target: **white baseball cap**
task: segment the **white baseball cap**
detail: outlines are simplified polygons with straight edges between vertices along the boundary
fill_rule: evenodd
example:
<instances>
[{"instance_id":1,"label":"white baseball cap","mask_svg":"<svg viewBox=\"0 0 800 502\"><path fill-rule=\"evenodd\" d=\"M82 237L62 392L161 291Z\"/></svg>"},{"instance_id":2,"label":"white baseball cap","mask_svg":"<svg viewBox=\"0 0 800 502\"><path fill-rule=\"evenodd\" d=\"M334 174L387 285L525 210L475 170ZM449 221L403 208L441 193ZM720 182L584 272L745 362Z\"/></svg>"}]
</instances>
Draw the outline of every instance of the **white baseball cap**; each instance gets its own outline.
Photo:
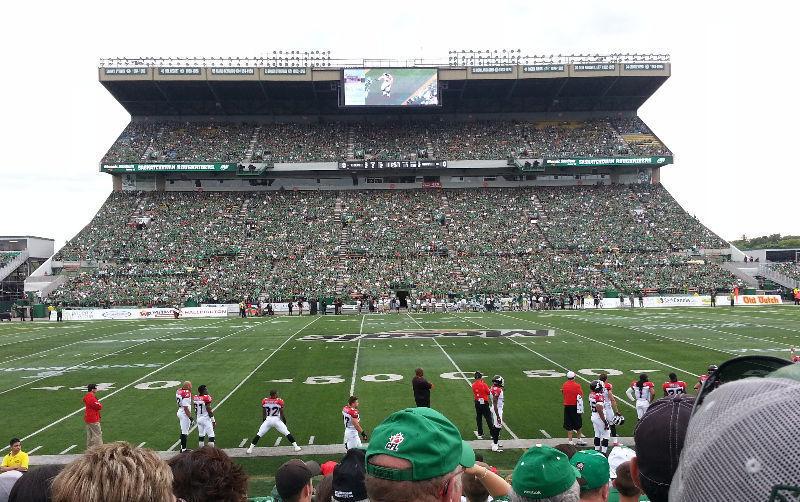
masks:
<instances>
[{"instance_id":1,"label":"white baseball cap","mask_svg":"<svg viewBox=\"0 0 800 502\"><path fill-rule=\"evenodd\" d=\"M569 379L574 379L576 375L575 372L571 371L567 371L566 376Z\"/></svg>"}]
</instances>

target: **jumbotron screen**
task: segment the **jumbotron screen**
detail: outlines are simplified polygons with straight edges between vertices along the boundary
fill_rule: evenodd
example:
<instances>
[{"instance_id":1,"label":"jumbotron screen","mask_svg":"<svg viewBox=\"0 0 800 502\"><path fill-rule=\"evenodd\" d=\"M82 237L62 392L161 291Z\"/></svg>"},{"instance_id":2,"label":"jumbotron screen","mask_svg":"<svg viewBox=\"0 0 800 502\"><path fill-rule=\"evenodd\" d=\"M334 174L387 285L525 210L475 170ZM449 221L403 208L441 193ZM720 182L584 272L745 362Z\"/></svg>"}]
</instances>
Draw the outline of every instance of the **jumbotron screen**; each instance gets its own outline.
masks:
<instances>
[{"instance_id":1,"label":"jumbotron screen","mask_svg":"<svg viewBox=\"0 0 800 502\"><path fill-rule=\"evenodd\" d=\"M343 70L343 82L344 96L343 103L345 107L354 106L389 106L393 107L404 106L439 106L438 83L438 70L434 68L355 68Z\"/></svg>"}]
</instances>

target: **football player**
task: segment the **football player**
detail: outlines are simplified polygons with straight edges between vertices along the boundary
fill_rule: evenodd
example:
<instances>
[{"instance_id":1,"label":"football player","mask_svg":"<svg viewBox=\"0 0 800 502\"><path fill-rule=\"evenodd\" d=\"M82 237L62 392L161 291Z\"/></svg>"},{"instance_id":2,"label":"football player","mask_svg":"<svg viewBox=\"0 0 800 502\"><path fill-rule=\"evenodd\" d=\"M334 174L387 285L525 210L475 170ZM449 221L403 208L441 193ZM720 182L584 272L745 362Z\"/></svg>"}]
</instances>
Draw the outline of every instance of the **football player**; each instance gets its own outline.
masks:
<instances>
[{"instance_id":1,"label":"football player","mask_svg":"<svg viewBox=\"0 0 800 502\"><path fill-rule=\"evenodd\" d=\"M342 408L342 413L345 430L343 440L346 450L353 448L360 448L362 445L360 438L367 440L367 434L362 427L360 423L359 401L357 396L350 396L347 405Z\"/></svg>"},{"instance_id":2,"label":"football player","mask_svg":"<svg viewBox=\"0 0 800 502\"><path fill-rule=\"evenodd\" d=\"M718 366L713 364L708 366L707 373L699 376L698 382L695 384L694 389L695 392L699 392L703 384L708 378L711 375L718 369Z\"/></svg>"},{"instance_id":3,"label":"football player","mask_svg":"<svg viewBox=\"0 0 800 502\"><path fill-rule=\"evenodd\" d=\"M490 398L492 403L491 407L493 426L491 431L492 439L492 451L499 452L503 451L502 447L499 443L499 436L502 425L504 401L504 381L503 377L499 375L495 375L492 380L492 386L490 390Z\"/></svg>"},{"instance_id":4,"label":"football player","mask_svg":"<svg viewBox=\"0 0 800 502\"><path fill-rule=\"evenodd\" d=\"M591 419L594 430L594 449L605 454L608 449L610 434L610 424L606 415L605 396L605 387L602 381L596 380L590 383L590 390L589 401L591 409Z\"/></svg>"},{"instance_id":5,"label":"football player","mask_svg":"<svg viewBox=\"0 0 800 502\"><path fill-rule=\"evenodd\" d=\"M262 409L262 423L258 431L247 450L248 455L252 453L253 449L261 438L273 427L281 434L285 436L292 445L295 451L299 451L302 449L297 444L294 437L289 431L286 425L284 410L285 403L278 395L277 390L270 390L269 397L264 398L261 403Z\"/></svg>"},{"instance_id":6,"label":"football player","mask_svg":"<svg viewBox=\"0 0 800 502\"><path fill-rule=\"evenodd\" d=\"M796 354L795 349L795 347L791 347L790 354L790 359L792 363L800 363L800 355Z\"/></svg>"},{"instance_id":7,"label":"football player","mask_svg":"<svg viewBox=\"0 0 800 502\"><path fill-rule=\"evenodd\" d=\"M655 395L653 383L649 381L647 373L641 373L638 381L633 381L626 392L627 396L633 401L635 401L636 410L638 419L640 420L649 407L653 400Z\"/></svg>"},{"instance_id":8,"label":"football player","mask_svg":"<svg viewBox=\"0 0 800 502\"><path fill-rule=\"evenodd\" d=\"M205 447L205 440L208 439L208 445L215 448L215 428L216 420L211 406L212 398L209 394L206 385L200 385L198 388L198 394L193 397L193 402L195 410L196 419L199 436L199 448Z\"/></svg>"},{"instance_id":9,"label":"football player","mask_svg":"<svg viewBox=\"0 0 800 502\"><path fill-rule=\"evenodd\" d=\"M616 425L614 425L613 417L619 415L618 406L615 396L613 393L613 387L611 383L607 381L608 377L607 373L601 372L599 375L599 379L603 384L604 388L603 392L605 411L605 415L610 424L610 435L614 446L620 445L617 434Z\"/></svg>"},{"instance_id":10,"label":"football player","mask_svg":"<svg viewBox=\"0 0 800 502\"><path fill-rule=\"evenodd\" d=\"M191 410L192 402L192 385L190 381L185 381L180 388L176 391L177 411L177 416L179 421L180 431L180 440L181 452L186 451L188 435L192 420L192 414Z\"/></svg>"},{"instance_id":11,"label":"football player","mask_svg":"<svg viewBox=\"0 0 800 502\"><path fill-rule=\"evenodd\" d=\"M377 79L381 81L381 89L383 97L390 97L391 89L394 79L392 75L386 72Z\"/></svg>"},{"instance_id":12,"label":"football player","mask_svg":"<svg viewBox=\"0 0 800 502\"><path fill-rule=\"evenodd\" d=\"M685 382L677 379L677 375L674 373L669 373L669 381L665 382L662 386L663 391L665 396L675 396L687 393L687 386Z\"/></svg>"}]
</instances>

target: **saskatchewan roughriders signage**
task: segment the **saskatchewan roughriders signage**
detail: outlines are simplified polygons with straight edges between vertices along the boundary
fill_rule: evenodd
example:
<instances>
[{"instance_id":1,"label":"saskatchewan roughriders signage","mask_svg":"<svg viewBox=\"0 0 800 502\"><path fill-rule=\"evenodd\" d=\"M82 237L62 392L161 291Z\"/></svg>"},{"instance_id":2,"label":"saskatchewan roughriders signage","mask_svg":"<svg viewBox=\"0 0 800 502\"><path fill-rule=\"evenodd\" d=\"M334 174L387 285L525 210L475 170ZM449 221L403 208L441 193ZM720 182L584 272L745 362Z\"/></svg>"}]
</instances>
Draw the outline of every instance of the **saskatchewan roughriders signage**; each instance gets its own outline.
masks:
<instances>
[{"instance_id":1,"label":"saskatchewan roughriders signage","mask_svg":"<svg viewBox=\"0 0 800 502\"><path fill-rule=\"evenodd\" d=\"M362 334L320 335L308 335L298 339L300 341L347 342L361 340L378 340L427 339L445 337L460 338L464 337L489 338L517 338L553 336L555 330L508 329L501 330L419 330L397 331Z\"/></svg>"},{"instance_id":2,"label":"saskatchewan roughriders signage","mask_svg":"<svg viewBox=\"0 0 800 502\"><path fill-rule=\"evenodd\" d=\"M591 167L614 166L659 166L673 163L673 156L655 156L653 157L585 157L563 158L545 158L543 162L545 166L556 167Z\"/></svg>"},{"instance_id":3,"label":"saskatchewan roughriders signage","mask_svg":"<svg viewBox=\"0 0 800 502\"><path fill-rule=\"evenodd\" d=\"M132 164L110 165L102 165L102 171L114 173L123 172L225 172L229 171L236 172L236 164L222 164L218 163L214 164L177 164L165 163L163 164Z\"/></svg>"}]
</instances>

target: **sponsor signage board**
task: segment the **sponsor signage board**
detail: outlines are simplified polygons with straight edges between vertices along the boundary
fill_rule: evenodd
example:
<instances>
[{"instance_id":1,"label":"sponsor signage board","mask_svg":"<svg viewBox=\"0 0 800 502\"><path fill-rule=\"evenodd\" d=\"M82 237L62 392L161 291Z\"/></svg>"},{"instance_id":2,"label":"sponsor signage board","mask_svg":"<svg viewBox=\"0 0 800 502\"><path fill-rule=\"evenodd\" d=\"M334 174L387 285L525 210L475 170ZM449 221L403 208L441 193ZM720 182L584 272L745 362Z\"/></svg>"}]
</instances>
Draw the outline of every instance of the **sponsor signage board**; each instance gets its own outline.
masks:
<instances>
[{"instance_id":1,"label":"sponsor signage board","mask_svg":"<svg viewBox=\"0 0 800 502\"><path fill-rule=\"evenodd\" d=\"M654 156L652 157L583 157L561 158L547 158L543 159L544 166L553 167L581 167L618 166L638 166L642 165L657 166L673 164L673 156Z\"/></svg>"},{"instance_id":2,"label":"sponsor signage board","mask_svg":"<svg viewBox=\"0 0 800 502\"><path fill-rule=\"evenodd\" d=\"M471 73L476 74L481 74L504 73L513 73L513 66L478 66L474 67L471 67Z\"/></svg>"},{"instance_id":3,"label":"sponsor signage board","mask_svg":"<svg viewBox=\"0 0 800 502\"><path fill-rule=\"evenodd\" d=\"M625 63L623 67L625 71L661 71L666 69L666 65L663 63Z\"/></svg>"},{"instance_id":4,"label":"sponsor signage board","mask_svg":"<svg viewBox=\"0 0 800 502\"><path fill-rule=\"evenodd\" d=\"M125 68L114 67L110 68L104 68L104 75L147 75L147 67L131 67Z\"/></svg>"},{"instance_id":5,"label":"sponsor signage board","mask_svg":"<svg viewBox=\"0 0 800 502\"><path fill-rule=\"evenodd\" d=\"M309 70L305 67L270 67L268 68L263 68L263 75L306 75Z\"/></svg>"},{"instance_id":6,"label":"sponsor signage board","mask_svg":"<svg viewBox=\"0 0 800 502\"><path fill-rule=\"evenodd\" d=\"M162 163L158 164L132 164L102 165L102 171L114 173L121 172L225 172L230 171L235 172L237 165L232 163L200 163L190 164L168 163Z\"/></svg>"},{"instance_id":7,"label":"sponsor signage board","mask_svg":"<svg viewBox=\"0 0 800 502\"><path fill-rule=\"evenodd\" d=\"M158 70L159 75L166 76L175 76L194 75L199 76L202 72L202 68L198 67L163 67Z\"/></svg>"},{"instance_id":8,"label":"sponsor signage board","mask_svg":"<svg viewBox=\"0 0 800 502\"><path fill-rule=\"evenodd\" d=\"M564 72L566 68L566 65L560 64L538 64L534 65L525 65L522 67L523 73L539 73L560 72Z\"/></svg>"}]
</instances>

